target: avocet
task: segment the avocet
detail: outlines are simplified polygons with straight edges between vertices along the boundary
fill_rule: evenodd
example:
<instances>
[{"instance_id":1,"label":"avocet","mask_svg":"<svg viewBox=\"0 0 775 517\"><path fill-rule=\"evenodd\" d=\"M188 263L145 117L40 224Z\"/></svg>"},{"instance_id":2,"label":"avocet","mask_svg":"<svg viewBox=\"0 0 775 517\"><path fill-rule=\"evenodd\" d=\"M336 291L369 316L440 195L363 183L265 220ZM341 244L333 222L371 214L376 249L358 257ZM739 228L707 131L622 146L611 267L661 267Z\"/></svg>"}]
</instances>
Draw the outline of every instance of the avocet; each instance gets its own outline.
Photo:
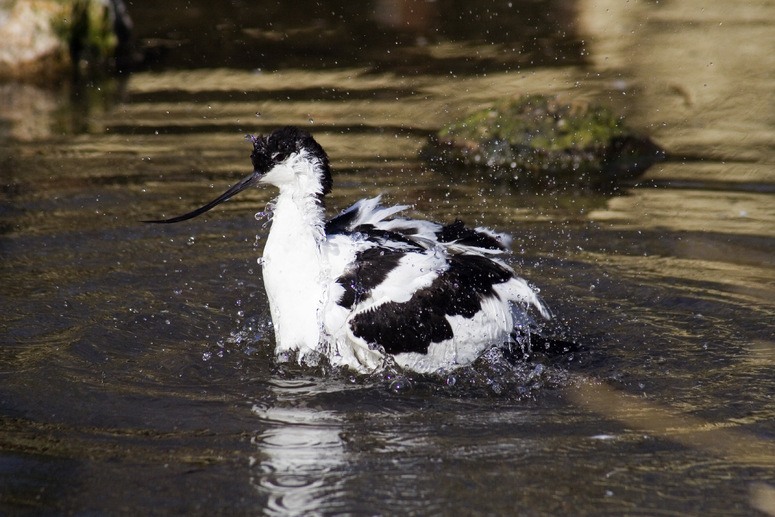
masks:
<instances>
[{"instance_id":1,"label":"avocet","mask_svg":"<svg viewBox=\"0 0 775 517\"><path fill-rule=\"evenodd\" d=\"M272 206L271 226L263 253L263 278L273 323L277 358L294 358L301 364L318 364L323 358L333 366L349 367L359 372L371 372L383 367L390 356L403 368L423 373L445 372L472 363L483 351L492 346L515 345L527 351L536 322L529 313L532 308L545 319L552 317L535 290L500 258L509 251L511 237L485 228L467 228L460 220L447 225L396 216L409 206L381 207L380 196L359 201L330 220L326 220L324 202L333 185L328 156L310 134L295 127L285 127L265 136L251 137L253 172L212 202L182 216L148 222L175 223L196 217L253 185L272 185L280 190Z\"/></svg>"}]
</instances>

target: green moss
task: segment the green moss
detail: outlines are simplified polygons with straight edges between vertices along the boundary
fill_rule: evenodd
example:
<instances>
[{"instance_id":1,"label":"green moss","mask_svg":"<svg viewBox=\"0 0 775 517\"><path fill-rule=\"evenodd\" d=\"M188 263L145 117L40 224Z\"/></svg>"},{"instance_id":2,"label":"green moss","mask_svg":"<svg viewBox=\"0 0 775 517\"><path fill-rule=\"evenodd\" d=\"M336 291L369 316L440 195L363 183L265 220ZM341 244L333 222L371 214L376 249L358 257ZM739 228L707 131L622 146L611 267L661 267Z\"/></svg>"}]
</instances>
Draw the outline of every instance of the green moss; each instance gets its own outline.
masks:
<instances>
[{"instance_id":1,"label":"green moss","mask_svg":"<svg viewBox=\"0 0 775 517\"><path fill-rule=\"evenodd\" d=\"M522 96L517 98L502 101L489 108L473 113L461 122L451 124L440 131L439 137L480 141L490 139L500 140L536 149L558 150L572 148L582 148L607 142L611 137L624 135L626 131L617 117L606 107L597 107L584 103L562 103L546 96Z\"/></svg>"},{"instance_id":2,"label":"green moss","mask_svg":"<svg viewBox=\"0 0 775 517\"><path fill-rule=\"evenodd\" d=\"M52 24L55 32L67 45L74 65L78 67L93 67L98 64L102 64L114 56L118 43L118 38L114 29L114 15L107 3L97 0L76 0L72 1L61 1L69 10L69 16L53 20Z\"/></svg>"},{"instance_id":3,"label":"green moss","mask_svg":"<svg viewBox=\"0 0 775 517\"><path fill-rule=\"evenodd\" d=\"M642 173L646 168L665 154L647 139L636 135L625 127L621 119L608 108L582 102L570 101L539 95L507 98L488 108L476 112L441 129L423 148L420 155L432 163L447 167L462 166L488 167L495 178L516 179L523 182L548 185L552 184L595 185Z\"/></svg>"}]
</instances>

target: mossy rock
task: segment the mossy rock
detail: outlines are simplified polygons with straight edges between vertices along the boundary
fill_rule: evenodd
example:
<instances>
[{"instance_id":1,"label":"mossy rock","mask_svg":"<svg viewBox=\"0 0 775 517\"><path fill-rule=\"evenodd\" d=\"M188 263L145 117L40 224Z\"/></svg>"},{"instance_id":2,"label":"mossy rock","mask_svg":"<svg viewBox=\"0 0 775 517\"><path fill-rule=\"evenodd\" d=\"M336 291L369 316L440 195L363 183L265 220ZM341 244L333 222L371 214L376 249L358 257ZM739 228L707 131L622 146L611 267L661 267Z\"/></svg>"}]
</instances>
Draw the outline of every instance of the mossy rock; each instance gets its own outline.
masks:
<instances>
[{"instance_id":1,"label":"mossy rock","mask_svg":"<svg viewBox=\"0 0 775 517\"><path fill-rule=\"evenodd\" d=\"M539 95L525 95L504 100L443 128L427 142L421 151L421 157L432 165L451 171L472 168L487 168L493 178L539 187L565 187L598 188L615 186L619 181L638 177L652 165L664 158L664 151L650 140L629 130L610 109L579 101L570 101Z\"/></svg>"},{"instance_id":2,"label":"mossy rock","mask_svg":"<svg viewBox=\"0 0 775 517\"><path fill-rule=\"evenodd\" d=\"M0 0L0 80L20 80L30 82L56 84L68 76L100 75L116 69L117 61L128 57L131 32L131 21L121 0Z\"/></svg>"}]
</instances>

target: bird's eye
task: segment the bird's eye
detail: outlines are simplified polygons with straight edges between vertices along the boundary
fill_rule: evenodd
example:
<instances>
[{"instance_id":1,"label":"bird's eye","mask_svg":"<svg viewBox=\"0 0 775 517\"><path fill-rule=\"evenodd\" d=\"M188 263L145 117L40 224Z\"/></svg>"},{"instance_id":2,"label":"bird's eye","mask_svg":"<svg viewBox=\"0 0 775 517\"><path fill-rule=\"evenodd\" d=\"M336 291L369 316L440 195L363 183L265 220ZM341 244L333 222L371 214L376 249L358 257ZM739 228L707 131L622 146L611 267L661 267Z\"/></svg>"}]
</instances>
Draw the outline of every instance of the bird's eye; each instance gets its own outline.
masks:
<instances>
[{"instance_id":1,"label":"bird's eye","mask_svg":"<svg viewBox=\"0 0 775 517\"><path fill-rule=\"evenodd\" d=\"M280 152L277 152L272 155L272 159L275 163L279 163L285 160L288 154Z\"/></svg>"}]
</instances>

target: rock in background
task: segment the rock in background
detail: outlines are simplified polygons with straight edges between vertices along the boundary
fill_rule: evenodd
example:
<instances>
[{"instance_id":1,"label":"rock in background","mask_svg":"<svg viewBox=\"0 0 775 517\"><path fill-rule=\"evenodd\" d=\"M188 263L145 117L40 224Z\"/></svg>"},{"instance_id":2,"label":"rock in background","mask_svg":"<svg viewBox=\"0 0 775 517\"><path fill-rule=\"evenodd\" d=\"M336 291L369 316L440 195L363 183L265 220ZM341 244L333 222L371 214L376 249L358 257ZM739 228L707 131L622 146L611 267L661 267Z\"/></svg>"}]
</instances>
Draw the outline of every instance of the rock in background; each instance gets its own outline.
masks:
<instances>
[{"instance_id":1,"label":"rock in background","mask_svg":"<svg viewBox=\"0 0 775 517\"><path fill-rule=\"evenodd\" d=\"M652 165L665 157L664 151L649 139L630 130L610 109L581 101L538 95L519 95L502 101L443 128L427 142L420 155L433 166L448 172L484 169L491 178L539 188L609 188L624 180L636 178Z\"/></svg>"},{"instance_id":2,"label":"rock in background","mask_svg":"<svg viewBox=\"0 0 775 517\"><path fill-rule=\"evenodd\" d=\"M65 78L104 73L120 68L122 58L128 54L131 23L121 0L0 0L0 80L17 80L36 83L55 83Z\"/></svg>"}]
</instances>

